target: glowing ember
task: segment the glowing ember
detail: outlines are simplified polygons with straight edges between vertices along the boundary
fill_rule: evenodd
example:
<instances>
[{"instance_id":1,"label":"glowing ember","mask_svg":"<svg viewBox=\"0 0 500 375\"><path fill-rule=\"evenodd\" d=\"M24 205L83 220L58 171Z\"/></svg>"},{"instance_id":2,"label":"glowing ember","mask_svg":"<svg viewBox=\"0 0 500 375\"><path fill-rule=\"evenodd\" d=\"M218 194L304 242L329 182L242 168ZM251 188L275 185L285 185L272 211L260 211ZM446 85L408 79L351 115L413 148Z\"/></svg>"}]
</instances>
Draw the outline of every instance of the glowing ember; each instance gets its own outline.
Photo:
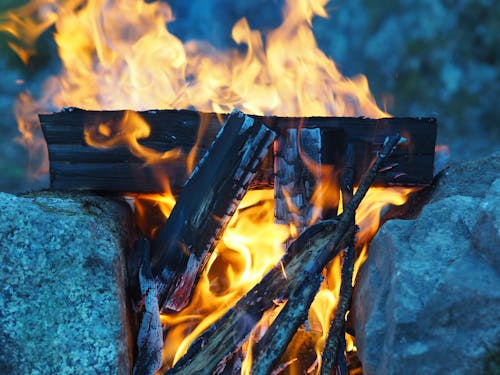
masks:
<instances>
[{"instance_id":1,"label":"glowing ember","mask_svg":"<svg viewBox=\"0 0 500 375\"><path fill-rule=\"evenodd\" d=\"M250 28L246 20L242 19L233 26L232 35L236 43L247 46L245 54L236 50L218 51L200 42L183 43L168 31L166 25L174 19L168 4L157 2L106 0L34 0L29 4L1 17L0 30L11 34L18 40L10 45L25 63L35 53L33 46L38 36L51 25L56 26L54 35L62 65L61 74L46 79L43 94L36 100L28 93L21 95L17 103L16 111L23 142L29 150L35 167L38 159L43 161L33 173L44 174L48 173L48 161L35 114L72 106L97 110L106 109L195 108L201 111L228 112L235 107L250 114L293 116L366 116L376 118L391 116L377 107L363 74L349 80L339 72L334 62L318 49L311 27L311 21L314 16L326 17L325 7L327 0L287 0L284 12L284 21L280 27L264 35ZM281 244L289 235L290 228L273 224L273 191L249 191L242 202L202 275L189 306L179 313L163 315L162 320L168 327L164 356L165 367L170 367L185 353L191 341L220 316L260 279L263 274L282 256ZM180 156L177 151L163 154L140 145L139 139L149 136L149 126L129 112L115 133L105 123L86 132L87 144L97 147L109 147L126 143L134 155L139 156L149 163ZM361 228L358 242L364 245L364 254L357 259L356 271L364 260L367 245L379 226L380 213L387 204L402 205L411 189L387 188L383 190L372 189L357 213L357 222ZM324 284L311 309L310 328L319 333L315 346L319 358L334 308L340 283L338 258L329 267ZM175 202L166 182L166 193L161 195L136 196L136 213L143 232L152 235L155 229L148 225L148 206L157 205L167 217ZM333 177L322 182L314 196L314 204L319 211L331 204L329 199L339 195L338 188L330 183L337 172L328 167L320 175ZM196 152L192 152L187 158L187 170L192 171ZM290 358L290 367L296 361ZM245 363L243 370L251 367Z\"/></svg>"}]
</instances>

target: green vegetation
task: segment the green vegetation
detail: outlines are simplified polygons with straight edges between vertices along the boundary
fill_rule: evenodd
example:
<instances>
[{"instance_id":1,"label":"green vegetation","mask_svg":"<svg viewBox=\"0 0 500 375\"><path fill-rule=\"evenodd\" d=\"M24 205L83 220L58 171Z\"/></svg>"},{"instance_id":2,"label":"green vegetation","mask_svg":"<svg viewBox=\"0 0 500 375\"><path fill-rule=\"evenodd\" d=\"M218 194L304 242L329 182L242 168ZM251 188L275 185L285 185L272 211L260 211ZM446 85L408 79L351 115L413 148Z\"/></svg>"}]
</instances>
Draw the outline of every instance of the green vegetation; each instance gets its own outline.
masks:
<instances>
[{"instance_id":1,"label":"green vegetation","mask_svg":"<svg viewBox=\"0 0 500 375\"><path fill-rule=\"evenodd\" d=\"M485 357L484 364L484 370L483 375L500 375L500 340L495 346L495 347L488 351Z\"/></svg>"},{"instance_id":2,"label":"green vegetation","mask_svg":"<svg viewBox=\"0 0 500 375\"><path fill-rule=\"evenodd\" d=\"M388 92L394 99L394 106L387 110L397 116L418 116L437 115L440 125L440 133L446 132L446 138L462 138L477 134L477 138L500 139L500 111L496 104L500 95L500 87L497 83L500 78L500 7L495 6L493 0L464 0L459 2L450 0L421 0L417 2L405 1L337 0L332 10L330 20L315 20L315 32L323 49L335 59L342 71L350 75L360 72L366 74L373 92L379 100Z\"/></svg>"}]
</instances>

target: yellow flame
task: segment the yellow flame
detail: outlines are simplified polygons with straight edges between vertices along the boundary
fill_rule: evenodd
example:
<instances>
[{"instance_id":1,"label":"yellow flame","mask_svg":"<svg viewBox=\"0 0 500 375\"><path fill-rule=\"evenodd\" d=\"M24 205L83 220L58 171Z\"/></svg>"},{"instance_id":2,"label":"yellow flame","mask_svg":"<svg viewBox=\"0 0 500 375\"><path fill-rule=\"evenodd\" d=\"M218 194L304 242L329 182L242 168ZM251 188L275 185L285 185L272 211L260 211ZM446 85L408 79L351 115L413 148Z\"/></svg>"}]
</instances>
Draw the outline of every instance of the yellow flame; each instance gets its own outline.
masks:
<instances>
[{"instance_id":1,"label":"yellow flame","mask_svg":"<svg viewBox=\"0 0 500 375\"><path fill-rule=\"evenodd\" d=\"M118 146L127 146L131 153L135 156L144 160L146 164L153 164L158 162L180 158L181 154L181 149L174 149L164 152L160 152L144 146L139 143L139 139L148 138L150 134L150 127L146 122L138 113L126 110L121 121L105 124L99 124L98 126L86 127L84 130L84 137L87 144L93 147L106 149ZM115 129L110 127L116 125Z\"/></svg>"},{"instance_id":2,"label":"yellow flame","mask_svg":"<svg viewBox=\"0 0 500 375\"><path fill-rule=\"evenodd\" d=\"M410 193L415 191L417 188L399 187L382 188L380 187L372 187L367 193L359 208L356 213L356 224L360 227L360 231L357 236L358 244L362 244L362 252L356 259L354 271L354 280L360 267L366 259L368 251L368 245L380 226L380 219L384 212L390 205L397 206L403 205L407 200Z\"/></svg>"},{"instance_id":3,"label":"yellow flame","mask_svg":"<svg viewBox=\"0 0 500 375\"><path fill-rule=\"evenodd\" d=\"M222 240L209 260L197 286L190 304L181 312L163 316L163 322L170 328L166 341L177 345L165 345L165 363L172 366L185 352L191 342L195 338L228 310L232 305L254 285L259 281L263 274L273 266L282 257L281 243L287 238L289 234L286 226L274 224L273 205L273 190L252 190L247 193L229 224L223 236ZM259 254L258 249L266 249L265 253Z\"/></svg>"},{"instance_id":4,"label":"yellow flame","mask_svg":"<svg viewBox=\"0 0 500 375\"><path fill-rule=\"evenodd\" d=\"M316 341L314 348L317 358L316 365L321 368L321 354L328 334L330 323L337 300L336 296L338 292L335 287L331 289L325 284L317 294L311 306L309 320L311 328L315 330L321 334Z\"/></svg>"},{"instance_id":5,"label":"yellow flame","mask_svg":"<svg viewBox=\"0 0 500 375\"><path fill-rule=\"evenodd\" d=\"M162 2L103 0L34 0L27 5L16 10L0 15L0 31L7 32L19 43L15 49L25 61L33 54L35 41L48 27L55 25L54 35L62 65L61 73L46 80L44 92L37 100L22 98L23 109L30 106L37 109L23 110L24 122L36 122L35 113L63 107L77 106L87 109L109 109L194 108L204 111L228 112L235 107L256 115L317 116L357 116L383 117L389 115L378 108L370 92L366 78L360 75L350 79L343 76L332 61L318 48L311 27L311 20L316 15L326 18L326 0L304 1L288 0L285 8L284 21L280 27L264 35L250 28L246 20L242 19L234 25L232 33L234 41L247 47L245 54L236 50L218 51L201 42L192 41L184 44L164 27L174 19L169 5ZM22 127L20 132L34 132L34 127ZM40 171L47 173L49 167L46 162Z\"/></svg>"}]
</instances>

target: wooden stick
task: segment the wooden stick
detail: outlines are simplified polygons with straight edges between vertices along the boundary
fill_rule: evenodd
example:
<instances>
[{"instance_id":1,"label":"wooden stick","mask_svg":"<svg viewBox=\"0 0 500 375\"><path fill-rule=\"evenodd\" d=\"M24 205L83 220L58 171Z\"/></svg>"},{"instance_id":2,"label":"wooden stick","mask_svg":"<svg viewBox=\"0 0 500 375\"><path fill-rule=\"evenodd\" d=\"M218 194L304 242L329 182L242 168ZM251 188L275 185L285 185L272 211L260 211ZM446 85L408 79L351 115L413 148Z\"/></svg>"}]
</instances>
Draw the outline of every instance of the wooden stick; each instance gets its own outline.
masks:
<instances>
[{"instance_id":1,"label":"wooden stick","mask_svg":"<svg viewBox=\"0 0 500 375\"><path fill-rule=\"evenodd\" d=\"M335 365L335 361L338 351L339 337L344 334L345 316L352 294L352 277L354 265L354 239L352 238L345 253L344 263L342 269L342 278L340 296L335 315L329 330L329 334L325 346L320 374L323 375L331 375ZM356 217L352 213L352 208L359 205L360 200L359 197L365 195L379 170L384 160L392 153L394 149L402 139L399 134L385 140L383 149L366 175L353 198L351 199L352 189L351 179L349 170L342 180L343 189L343 199L350 200L344 207L344 211L341 216L347 215L352 221ZM346 159L350 158L348 150Z\"/></svg>"},{"instance_id":2,"label":"wooden stick","mask_svg":"<svg viewBox=\"0 0 500 375\"><path fill-rule=\"evenodd\" d=\"M341 284L338 303L329 331L322 357L321 367L320 371L321 375L332 374L336 363L345 362L344 355L344 349L339 344L340 341L344 342L343 337L345 334L345 317L351 298L353 290L352 280L354 268L355 254L355 241L353 236L344 252L341 275ZM353 193L354 161L354 148L352 144L348 144L345 153L344 171L340 177L340 182L342 194L342 199L344 207L349 204L352 199Z\"/></svg>"},{"instance_id":3,"label":"wooden stick","mask_svg":"<svg viewBox=\"0 0 500 375\"><path fill-rule=\"evenodd\" d=\"M227 119L225 124L217 136L210 149L199 163L186 183L167 222L159 231L153 243L152 269L158 283L158 295L160 306L178 311L187 305L197 279L223 231L247 190L256 172L258 166L266 154L275 137L275 133L260 123L255 123L253 119L235 110Z\"/></svg>"},{"instance_id":4,"label":"wooden stick","mask_svg":"<svg viewBox=\"0 0 500 375\"><path fill-rule=\"evenodd\" d=\"M143 161L136 157L124 146L104 150L90 147L85 143L84 129L106 124L112 131L124 116L124 111L88 111L70 108L58 113L38 115L47 141L50 164L51 188L65 190L92 190L126 192L164 192L164 179L167 174L173 191L178 192L187 177L184 159L168 161L146 166ZM433 176L433 167L437 122L431 118L390 118L382 119L323 117L262 117L252 116L256 121L264 123L279 135L287 129L309 129L321 131L321 156L323 164L333 164L338 167L339 161L332 145L353 143L355 147L355 171L365 171L375 155L379 151L386 136L397 133L403 134L409 141L407 145L399 148L387 162L400 165L392 173L378 177L374 184L423 185L431 183ZM178 148L187 156L196 141L200 123L206 124L206 131L199 141L195 159L199 160L209 148L227 114L205 113L181 110L155 110L138 113L151 128L150 137L140 140L141 145L163 152ZM272 154L259 169L256 184L272 184L274 176ZM361 174L357 172L354 179L357 184L360 180Z\"/></svg>"},{"instance_id":5,"label":"wooden stick","mask_svg":"<svg viewBox=\"0 0 500 375\"><path fill-rule=\"evenodd\" d=\"M140 288L144 299L144 311L137 339L138 351L138 356L134 368L133 375L153 375L162 366L163 333L160 320L160 314L158 304L156 284L151 271L150 262L150 250L149 241L145 238L143 259L139 271Z\"/></svg>"},{"instance_id":6,"label":"wooden stick","mask_svg":"<svg viewBox=\"0 0 500 375\"><path fill-rule=\"evenodd\" d=\"M347 344L345 336L345 331L344 329L342 334L339 338L339 344L337 348L337 351L335 367L336 375L348 375L348 370L347 357L345 351L346 346Z\"/></svg>"},{"instance_id":7,"label":"wooden stick","mask_svg":"<svg viewBox=\"0 0 500 375\"><path fill-rule=\"evenodd\" d=\"M310 306L314 299L323 279L322 275L316 274L310 274L305 277L304 283L297 288L291 293L285 306L283 309L258 343L256 343L253 349L253 359L252 374L270 374L285 351L297 330L304 322L307 318Z\"/></svg>"}]
</instances>

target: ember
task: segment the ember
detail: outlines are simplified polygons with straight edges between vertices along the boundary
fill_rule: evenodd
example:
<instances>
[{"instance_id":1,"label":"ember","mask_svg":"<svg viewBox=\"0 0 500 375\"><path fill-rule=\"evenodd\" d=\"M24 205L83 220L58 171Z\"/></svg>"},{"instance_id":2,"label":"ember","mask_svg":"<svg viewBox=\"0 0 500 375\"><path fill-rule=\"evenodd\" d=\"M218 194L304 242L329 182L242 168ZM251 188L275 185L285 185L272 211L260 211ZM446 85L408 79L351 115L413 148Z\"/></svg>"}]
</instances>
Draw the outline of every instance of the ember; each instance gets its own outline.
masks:
<instances>
[{"instance_id":1,"label":"ember","mask_svg":"<svg viewBox=\"0 0 500 375\"><path fill-rule=\"evenodd\" d=\"M330 372L335 363L342 368L344 357L344 323L352 289L352 280L366 256L367 245L379 226L380 212L388 205L402 205L415 187L388 187L367 191L379 172L383 182L428 183L431 177L436 123L430 119L393 119L376 105L363 75L350 79L342 76L332 61L318 49L310 27L312 16L326 16L324 0L306 2L287 0L282 26L264 35L251 29L244 18L233 25L234 42L246 46L246 52L209 50L201 42L182 43L164 27L173 19L169 6L163 3L94 0L74 2L38 0L23 7L1 28L32 43L45 28L53 24L64 71L48 80L44 94L37 100L26 94L18 100L17 114L24 141L34 153L46 149L38 134L36 113L76 106L91 110L175 108L217 113L208 123L235 108L252 115L232 113L209 149L203 146L204 132L214 132L203 118L186 154L173 133L168 148L155 142L145 145L156 129L134 111L113 122L83 123L74 143L70 144L62 126L62 137L52 139L46 130L53 173L57 167L68 169L68 153L78 153L76 160L82 164L81 154L115 157L116 147L126 148L124 170L131 171L130 154L139 169L156 165L154 180L162 184L164 195L138 195L139 189L112 188L134 197L139 228L152 239L152 274L156 279L165 335L162 369L175 373L207 373L229 369L246 373L269 373L275 368L286 368L291 372ZM247 190L277 131L278 137L274 162L275 189ZM316 352L309 362L281 355L305 319L309 328L303 335L314 342L307 349ZM146 314L151 319L151 281L147 266L148 245L143 246L145 254L130 274L146 296ZM165 166L180 162L185 174L192 176L182 188L175 206L171 187L174 177ZM295 189L295 181L280 177L280 162L300 163L302 182L308 194ZM347 119L344 133L321 127L318 122L337 121L332 116L364 116L386 120ZM295 116L296 124L272 127L259 116ZM300 144L306 128L316 128L308 134L319 143L315 155ZM326 156L332 141L341 134L345 143L335 156ZM159 208L165 217L149 226L151 206ZM31 52L17 44L14 49L26 60ZM281 225L274 223L273 205L279 205ZM417 136L414 129L424 122L431 127ZM49 172L47 154L37 174ZM408 140L408 145L396 147L400 139L394 127ZM138 343L152 344L143 338L151 325L145 325ZM424 160L422 170L412 168L421 156ZM100 152L83 147L79 136ZM150 372L159 365L156 357L152 366L143 366ZM110 174L116 166L113 160L104 174ZM372 131L358 124L372 121ZM342 298L330 328L340 292ZM79 186L97 189L96 185L85 185L80 179ZM343 247L347 249L342 257L335 257ZM291 143L283 146L285 132ZM295 166L288 173L288 178L298 171ZM54 115L41 115L42 123ZM425 138L425 151L417 145ZM367 175L363 176L372 161L376 160ZM360 227L354 242L355 223ZM395 148L394 160L387 159ZM283 244L290 244L283 256ZM304 116L323 116L309 120ZM62 160L52 159L57 152ZM283 198L273 202L273 195Z\"/></svg>"}]
</instances>

